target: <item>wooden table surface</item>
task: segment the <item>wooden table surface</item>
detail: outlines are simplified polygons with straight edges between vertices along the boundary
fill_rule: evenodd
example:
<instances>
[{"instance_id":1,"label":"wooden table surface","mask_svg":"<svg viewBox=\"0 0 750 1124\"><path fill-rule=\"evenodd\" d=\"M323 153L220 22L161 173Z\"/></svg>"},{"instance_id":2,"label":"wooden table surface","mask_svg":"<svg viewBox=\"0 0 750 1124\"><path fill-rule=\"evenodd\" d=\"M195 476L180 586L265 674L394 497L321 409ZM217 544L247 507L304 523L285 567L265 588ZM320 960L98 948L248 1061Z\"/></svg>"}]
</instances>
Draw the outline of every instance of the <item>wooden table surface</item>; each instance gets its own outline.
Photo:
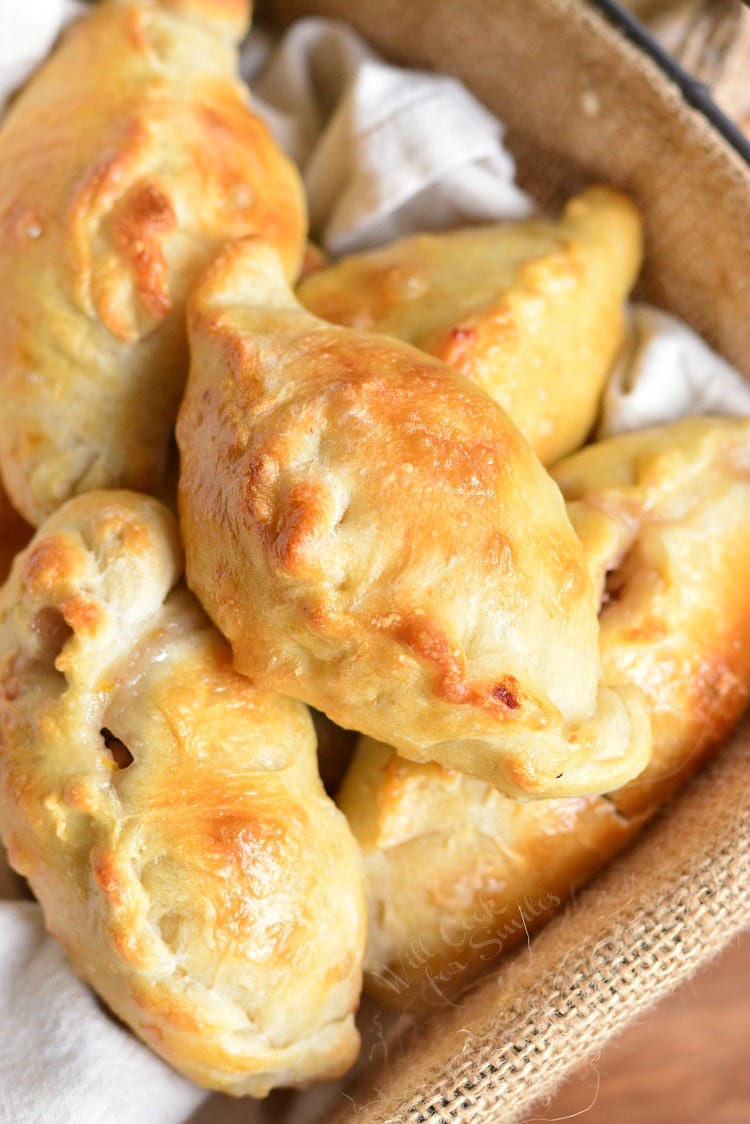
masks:
<instances>
[{"instance_id":1,"label":"wooden table surface","mask_svg":"<svg viewBox=\"0 0 750 1124\"><path fill-rule=\"evenodd\" d=\"M750 931L694 978L650 1011L641 1021L629 1028L603 1051L599 1058L570 1077L548 1104L538 1106L523 1124L579 1119L585 1124L746 1124L750 1119Z\"/></svg>"}]
</instances>

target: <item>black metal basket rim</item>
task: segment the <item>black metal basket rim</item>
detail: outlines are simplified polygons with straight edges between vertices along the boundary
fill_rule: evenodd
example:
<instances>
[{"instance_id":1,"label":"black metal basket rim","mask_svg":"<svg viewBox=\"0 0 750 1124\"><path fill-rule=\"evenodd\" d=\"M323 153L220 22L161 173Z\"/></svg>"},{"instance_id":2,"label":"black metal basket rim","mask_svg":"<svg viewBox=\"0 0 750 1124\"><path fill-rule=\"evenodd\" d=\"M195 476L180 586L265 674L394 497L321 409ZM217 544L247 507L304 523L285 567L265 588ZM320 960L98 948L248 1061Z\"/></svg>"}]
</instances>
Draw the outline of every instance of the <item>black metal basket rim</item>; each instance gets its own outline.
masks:
<instances>
[{"instance_id":1,"label":"black metal basket rim","mask_svg":"<svg viewBox=\"0 0 750 1124\"><path fill-rule=\"evenodd\" d=\"M655 62L662 70L680 89L686 102L703 114L731 146L750 164L750 141L730 118L726 116L713 99L708 87L690 76L656 41L638 19L614 0L590 0L591 4L600 10L607 20L622 31L626 37Z\"/></svg>"}]
</instances>

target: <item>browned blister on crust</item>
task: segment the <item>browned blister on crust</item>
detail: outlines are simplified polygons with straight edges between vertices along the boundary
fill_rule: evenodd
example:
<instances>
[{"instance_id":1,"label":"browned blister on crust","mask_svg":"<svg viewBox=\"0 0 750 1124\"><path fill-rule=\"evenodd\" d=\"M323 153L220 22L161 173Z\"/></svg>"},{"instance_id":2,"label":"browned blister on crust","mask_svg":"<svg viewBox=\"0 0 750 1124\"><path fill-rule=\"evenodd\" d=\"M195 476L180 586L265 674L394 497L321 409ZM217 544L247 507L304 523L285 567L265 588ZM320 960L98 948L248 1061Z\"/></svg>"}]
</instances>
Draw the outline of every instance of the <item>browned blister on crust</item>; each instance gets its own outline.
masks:
<instances>
[{"instance_id":1,"label":"browned blister on crust","mask_svg":"<svg viewBox=\"0 0 750 1124\"><path fill-rule=\"evenodd\" d=\"M236 75L237 55L230 28L240 31L245 5L220 0L173 4L124 2L102 4L68 28L54 52L12 106L0 128L0 370L4 406L0 422L0 461L6 485L16 507L35 525L69 496L97 488L125 485L149 492L157 487L187 369L184 304L191 282L224 241L258 231L278 248L290 279L297 275L305 249L305 206L298 173L277 147L264 123L248 108L246 91Z\"/></svg>"},{"instance_id":2,"label":"browned blister on crust","mask_svg":"<svg viewBox=\"0 0 750 1124\"><path fill-rule=\"evenodd\" d=\"M648 759L650 731L638 692L601 687L595 598L581 546L570 526L559 491L511 420L485 394L450 368L401 341L330 325L307 313L293 298L272 249L250 238L224 251L197 284L190 302L191 372L177 427L181 454L180 505L190 584L233 647L238 668L258 682L310 703L340 725L393 741L402 754L416 760L433 760L484 779L515 795L536 797L603 790L638 773Z\"/></svg>"},{"instance_id":3,"label":"browned blister on crust","mask_svg":"<svg viewBox=\"0 0 750 1124\"><path fill-rule=\"evenodd\" d=\"M413 344L458 369L504 407L544 463L551 463L581 445L594 424L607 374L625 336L624 302L640 268L642 252L641 224L634 204L614 190L597 186L570 200L558 223L540 218L404 238L386 247L347 258L306 278L298 288L299 299L309 310L331 322L385 333Z\"/></svg>"},{"instance_id":4,"label":"browned blister on crust","mask_svg":"<svg viewBox=\"0 0 750 1124\"><path fill-rule=\"evenodd\" d=\"M457 993L498 957L519 943L632 838L648 816L715 752L737 722L750 693L750 421L695 419L598 443L564 461L553 471L569 501L568 510L584 545L600 599L601 649L605 678L639 687L648 702L654 737L653 759L639 777L610 795L519 804L483 784L453 772L401 760L390 747L365 741L359 748L338 797L364 853L370 924L366 967L368 989L390 1004L429 1006Z\"/></svg>"},{"instance_id":5,"label":"browned blister on crust","mask_svg":"<svg viewBox=\"0 0 750 1124\"><path fill-rule=\"evenodd\" d=\"M232 669L230 650L180 581L181 559L174 519L157 502L131 493L92 493L70 501L40 529L0 594L0 826L12 865L28 878L44 910L47 925L63 944L78 972L146 1043L184 1074L205 1085L235 1094L264 1095L273 1087L340 1075L353 1062L359 1045L353 1017L359 998L365 926L360 857L344 818L325 794L317 774L312 719L303 704L259 690Z\"/></svg>"}]
</instances>

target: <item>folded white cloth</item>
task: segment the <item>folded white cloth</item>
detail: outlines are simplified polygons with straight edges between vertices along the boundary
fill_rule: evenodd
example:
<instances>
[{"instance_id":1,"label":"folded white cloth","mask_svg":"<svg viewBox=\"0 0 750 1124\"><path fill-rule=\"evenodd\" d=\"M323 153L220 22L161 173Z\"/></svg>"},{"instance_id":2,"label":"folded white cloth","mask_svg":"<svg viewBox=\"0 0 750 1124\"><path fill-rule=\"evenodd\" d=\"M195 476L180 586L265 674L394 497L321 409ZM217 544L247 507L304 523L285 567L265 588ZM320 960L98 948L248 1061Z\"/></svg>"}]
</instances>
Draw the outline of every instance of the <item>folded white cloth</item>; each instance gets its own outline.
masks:
<instances>
[{"instance_id":1,"label":"folded white cloth","mask_svg":"<svg viewBox=\"0 0 750 1124\"><path fill-rule=\"evenodd\" d=\"M180 1124L206 1096L204 1092L169 1069L120 1025L104 1014L93 994L71 971L60 945L46 934L38 905L30 902L1 902L0 909L0 1119L6 1124Z\"/></svg>"},{"instance_id":2,"label":"folded white cloth","mask_svg":"<svg viewBox=\"0 0 750 1124\"><path fill-rule=\"evenodd\" d=\"M605 436L661 424L691 415L714 414L733 416L750 416L750 386L735 369L719 356L688 326L671 315L647 305L637 304L630 308L628 342L610 376L603 400L598 436Z\"/></svg>"},{"instance_id":3,"label":"folded white cloth","mask_svg":"<svg viewBox=\"0 0 750 1124\"><path fill-rule=\"evenodd\" d=\"M515 186L515 165L502 144L503 126L460 83L449 77L402 69L384 64L346 25L321 19L306 19L293 26L253 85L255 107L266 117L280 143L302 169L309 202L312 234L334 255L367 248L419 230L444 228L470 222L520 218L532 211L531 200ZM256 42L248 50L244 74L252 81L262 65Z\"/></svg>"},{"instance_id":4,"label":"folded white cloth","mask_svg":"<svg viewBox=\"0 0 750 1124\"><path fill-rule=\"evenodd\" d=\"M533 206L514 184L514 163L502 144L503 126L454 79L388 67L345 26L316 19L299 22L276 48L266 36L254 32L243 51L243 72L254 84L254 101L287 151L300 163L309 194L314 234L330 253L340 254L420 230L523 217ZM111 1018L73 974L56 942L45 934L39 907L23 898L22 886L0 858L0 1124L168 1124L303 1123L326 1117L325 1105L340 1096L328 1088L260 1105L207 1095L175 1074ZM605 432L616 432L698 412L750 413L750 391L737 374L684 325L658 311L639 306L633 310L631 340L607 390L602 422ZM0 107L50 47L66 19L85 8L78 0L0 0ZM368 1025L369 1050L377 1051L387 1031L375 1020Z\"/></svg>"}]
</instances>

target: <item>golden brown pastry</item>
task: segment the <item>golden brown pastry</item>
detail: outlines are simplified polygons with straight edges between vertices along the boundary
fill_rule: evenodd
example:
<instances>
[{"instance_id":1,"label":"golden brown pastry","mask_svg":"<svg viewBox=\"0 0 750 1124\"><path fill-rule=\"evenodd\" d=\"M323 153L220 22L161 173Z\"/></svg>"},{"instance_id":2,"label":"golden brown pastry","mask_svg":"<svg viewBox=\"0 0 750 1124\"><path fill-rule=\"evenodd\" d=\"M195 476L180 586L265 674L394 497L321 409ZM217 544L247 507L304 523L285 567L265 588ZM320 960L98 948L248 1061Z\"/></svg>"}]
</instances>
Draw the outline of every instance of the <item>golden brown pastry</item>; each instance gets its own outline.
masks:
<instances>
[{"instance_id":1,"label":"golden brown pastry","mask_svg":"<svg viewBox=\"0 0 750 1124\"><path fill-rule=\"evenodd\" d=\"M736 722L750 693L750 422L697 419L602 442L566 460L555 469L602 592L601 645L605 677L639 686L649 702L654 734L653 760L640 777L607 797L584 797L519 804L484 784L445 769L402 761L387 745L361 744L338 797L364 853L370 924L366 969L369 990L397 1005L438 1003L463 988L494 959L520 942L633 837L645 819L716 750Z\"/></svg>"},{"instance_id":2,"label":"golden brown pastry","mask_svg":"<svg viewBox=\"0 0 750 1124\"><path fill-rule=\"evenodd\" d=\"M630 682L638 685L648 700L655 736L653 759L640 776L610 797L626 817L653 810L703 764L707 753L717 748L735 724L750 694L750 453L750 419L694 418L597 443L560 463L552 472L568 502L568 510L589 558L601 601L601 650L605 681Z\"/></svg>"},{"instance_id":3,"label":"golden brown pastry","mask_svg":"<svg viewBox=\"0 0 750 1124\"><path fill-rule=\"evenodd\" d=\"M581 445L594 424L607 373L624 339L624 301L637 276L642 257L642 234L637 210L627 198L609 188L595 187L570 200L559 222L537 219L405 238L388 247L350 257L307 278L298 289L299 300L312 312L332 322L385 333L410 342L458 369L503 405L544 463L551 463Z\"/></svg>"},{"instance_id":4,"label":"golden brown pastry","mask_svg":"<svg viewBox=\"0 0 750 1124\"><path fill-rule=\"evenodd\" d=\"M603 795L518 802L483 782L431 763L418 764L404 760L385 744L362 737L336 800L347 816L363 854L369 923L365 970L365 991L389 1006L424 1009L440 1005L466 988L477 976L549 919L575 888L592 876L637 830L638 824L626 822Z\"/></svg>"},{"instance_id":5,"label":"golden brown pastry","mask_svg":"<svg viewBox=\"0 0 750 1124\"><path fill-rule=\"evenodd\" d=\"M236 76L236 41L247 27L250 5L244 0L106 0L66 30L54 53L17 99L0 127L0 380L5 401L0 421L0 465L13 504L35 525L71 494L120 484L152 492L157 486L187 369L183 303L192 280L223 242L258 230L279 249L289 278L296 276L305 248L306 221L299 175L277 147L264 124L248 109L246 91Z\"/></svg>"},{"instance_id":6,"label":"golden brown pastry","mask_svg":"<svg viewBox=\"0 0 750 1124\"><path fill-rule=\"evenodd\" d=\"M61 940L79 973L138 1035L176 1068L200 1083L235 1094L263 1095L272 1087L339 1075L353 1062L359 1045L352 1014L358 1004L365 927L359 855L344 818L325 795L316 770L314 733L309 713L301 703L258 691L232 669L229 648L179 581L181 561L174 519L157 502L129 492L91 493L68 502L40 529L0 594L0 825L12 865L28 878L44 909L48 927Z\"/></svg>"},{"instance_id":7,"label":"golden brown pastry","mask_svg":"<svg viewBox=\"0 0 750 1124\"><path fill-rule=\"evenodd\" d=\"M33 531L18 514L11 504L0 480L0 586L4 582L10 570L11 564L16 554L28 541Z\"/></svg>"},{"instance_id":8,"label":"golden brown pastry","mask_svg":"<svg viewBox=\"0 0 750 1124\"><path fill-rule=\"evenodd\" d=\"M559 491L506 414L481 391L444 364L399 341L329 325L303 310L288 287L273 249L249 238L223 251L192 292L189 310L191 372L177 427L181 453L180 506L190 584L233 647L237 668L262 685L306 701L343 726L393 741L404 757L435 761L485 779L513 795L536 797L604 790L639 773L649 756L650 732L642 700L632 689L601 689L595 600L582 549L569 523Z\"/></svg>"}]
</instances>

